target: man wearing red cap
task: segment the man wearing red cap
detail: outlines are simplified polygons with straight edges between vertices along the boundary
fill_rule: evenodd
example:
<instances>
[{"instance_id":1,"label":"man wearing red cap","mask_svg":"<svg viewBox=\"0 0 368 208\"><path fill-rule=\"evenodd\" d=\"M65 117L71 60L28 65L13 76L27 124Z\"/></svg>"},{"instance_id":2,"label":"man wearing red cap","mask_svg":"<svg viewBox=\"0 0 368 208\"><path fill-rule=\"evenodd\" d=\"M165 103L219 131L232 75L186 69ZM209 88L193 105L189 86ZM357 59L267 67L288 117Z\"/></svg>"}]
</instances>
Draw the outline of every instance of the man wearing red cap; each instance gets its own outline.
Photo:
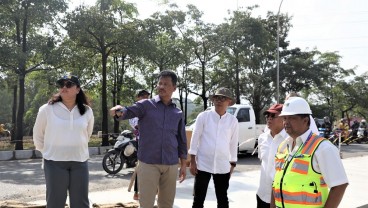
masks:
<instances>
[{"instance_id":1,"label":"man wearing red cap","mask_svg":"<svg viewBox=\"0 0 368 208\"><path fill-rule=\"evenodd\" d=\"M276 153L277 148L282 141L287 137L287 133L285 131L283 127L283 120L279 116L282 110L283 104L274 104L267 110L264 113L269 131L267 131L259 136L258 141L258 158L262 161L261 166L261 172L259 188L258 188L256 196L257 198L257 208L269 208L271 199L272 187L273 178L275 173L274 162L274 157Z\"/></svg>"}]
</instances>

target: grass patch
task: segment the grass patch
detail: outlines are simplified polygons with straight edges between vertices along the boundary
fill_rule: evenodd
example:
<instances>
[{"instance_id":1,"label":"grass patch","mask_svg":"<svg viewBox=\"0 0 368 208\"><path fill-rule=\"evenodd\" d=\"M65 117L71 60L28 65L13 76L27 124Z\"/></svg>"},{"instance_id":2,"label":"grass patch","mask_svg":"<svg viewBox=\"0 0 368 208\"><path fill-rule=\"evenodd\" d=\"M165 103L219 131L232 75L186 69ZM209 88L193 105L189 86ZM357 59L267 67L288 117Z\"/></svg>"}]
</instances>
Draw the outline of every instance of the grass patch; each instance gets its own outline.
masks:
<instances>
[{"instance_id":1,"label":"grass patch","mask_svg":"<svg viewBox=\"0 0 368 208\"><path fill-rule=\"evenodd\" d=\"M1 137L0 140L0 151L6 151L15 150L15 143L10 141L10 137ZM26 150L30 150L35 149L32 137L30 136L24 136L23 139L23 149ZM102 138L98 138L97 135L92 135L89 142L89 147L97 147L101 146L102 140Z\"/></svg>"}]
</instances>

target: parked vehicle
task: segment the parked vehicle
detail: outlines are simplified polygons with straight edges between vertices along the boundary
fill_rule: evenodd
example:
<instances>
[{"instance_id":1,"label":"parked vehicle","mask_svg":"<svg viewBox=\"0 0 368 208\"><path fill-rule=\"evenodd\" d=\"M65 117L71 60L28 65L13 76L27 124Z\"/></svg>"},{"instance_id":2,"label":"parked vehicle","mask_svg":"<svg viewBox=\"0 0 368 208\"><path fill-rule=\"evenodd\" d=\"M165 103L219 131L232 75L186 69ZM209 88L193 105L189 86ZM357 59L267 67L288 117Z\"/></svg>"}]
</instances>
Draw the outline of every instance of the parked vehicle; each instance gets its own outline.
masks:
<instances>
[{"instance_id":1,"label":"parked vehicle","mask_svg":"<svg viewBox=\"0 0 368 208\"><path fill-rule=\"evenodd\" d=\"M265 130L266 124L256 124L255 118L255 114L252 106L244 104L236 104L228 107L227 112L233 115L235 115L238 120L239 124L239 138L238 153L252 153L257 146L257 140L259 135ZM194 126L195 126L195 122L188 127L189 130L193 130ZM206 109L209 111L213 106Z\"/></svg>"},{"instance_id":2,"label":"parked vehicle","mask_svg":"<svg viewBox=\"0 0 368 208\"><path fill-rule=\"evenodd\" d=\"M132 131L128 130L124 130L116 139L116 141L114 145L114 148L108 151L103 158L102 164L103 168L107 173L111 174L115 174L122 170L122 169L125 163L126 164L126 168L134 167L136 166L137 158L137 152L138 144L136 140Z\"/></svg>"}]
</instances>

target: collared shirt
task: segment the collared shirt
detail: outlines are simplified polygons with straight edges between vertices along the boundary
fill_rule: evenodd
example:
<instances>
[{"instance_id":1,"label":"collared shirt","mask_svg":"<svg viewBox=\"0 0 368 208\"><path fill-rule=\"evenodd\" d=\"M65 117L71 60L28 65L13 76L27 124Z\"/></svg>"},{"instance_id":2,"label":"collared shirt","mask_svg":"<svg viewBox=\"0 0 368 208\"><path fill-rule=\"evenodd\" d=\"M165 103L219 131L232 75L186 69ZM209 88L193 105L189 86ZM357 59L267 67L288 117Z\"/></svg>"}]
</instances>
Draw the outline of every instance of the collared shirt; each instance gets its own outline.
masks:
<instances>
[{"instance_id":1,"label":"collared shirt","mask_svg":"<svg viewBox=\"0 0 368 208\"><path fill-rule=\"evenodd\" d=\"M316 172L321 173L325 181L329 188L348 183L348 179L344 168L342 163L338 149L330 142L326 140L320 143L314 154L312 162L313 168ZM293 138L289 137L287 139L286 145L287 145L292 155L298 150L300 146L304 144L308 138L312 130L309 130L300 136L296 138L296 144L294 148L292 148Z\"/></svg>"},{"instance_id":2,"label":"collared shirt","mask_svg":"<svg viewBox=\"0 0 368 208\"><path fill-rule=\"evenodd\" d=\"M178 164L178 158L187 159L187 145L183 115L182 111L173 103L166 105L160 100L159 96L155 96L154 98L142 100L137 102L133 105L123 109L123 116L118 119L123 120L138 117L139 128L139 140L138 159L143 162L149 164L156 164L171 165Z\"/></svg>"},{"instance_id":3,"label":"collared shirt","mask_svg":"<svg viewBox=\"0 0 368 208\"><path fill-rule=\"evenodd\" d=\"M230 172L230 162L237 162L238 135L239 127L236 117L226 112L222 117L213 109L211 110L202 112L197 117L191 140L191 146L190 144L189 154L196 155L197 167L199 170L215 174L222 174Z\"/></svg>"},{"instance_id":4,"label":"collared shirt","mask_svg":"<svg viewBox=\"0 0 368 208\"><path fill-rule=\"evenodd\" d=\"M272 190L272 186L273 180L275 173L275 157L278 147L288 136L284 129L273 137L272 136L270 131L261 134L258 139L258 143L259 147L258 152L258 156L262 162L261 163L261 173L259 187L257 191L257 195L265 202L270 203Z\"/></svg>"},{"instance_id":5,"label":"collared shirt","mask_svg":"<svg viewBox=\"0 0 368 208\"><path fill-rule=\"evenodd\" d=\"M57 161L73 161L84 162L89 158L88 143L93 131L94 119L93 113L91 108L87 106L84 115L80 115L77 105L70 111L68 109L62 102L56 102L54 105L46 104L40 107L33 130L33 138L36 149L40 151L45 159Z\"/></svg>"}]
</instances>

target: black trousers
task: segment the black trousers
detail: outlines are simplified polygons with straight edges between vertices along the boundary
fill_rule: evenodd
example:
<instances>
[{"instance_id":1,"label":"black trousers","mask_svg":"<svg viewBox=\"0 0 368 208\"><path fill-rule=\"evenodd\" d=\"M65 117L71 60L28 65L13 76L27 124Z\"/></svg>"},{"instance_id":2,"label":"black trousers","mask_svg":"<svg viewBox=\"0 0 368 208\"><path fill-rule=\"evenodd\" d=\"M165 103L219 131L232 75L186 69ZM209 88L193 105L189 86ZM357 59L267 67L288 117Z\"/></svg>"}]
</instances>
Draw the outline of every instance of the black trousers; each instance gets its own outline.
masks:
<instances>
[{"instance_id":1,"label":"black trousers","mask_svg":"<svg viewBox=\"0 0 368 208\"><path fill-rule=\"evenodd\" d=\"M213 174L203 171L198 170L198 172L196 176L195 175L194 192L194 199L192 208L202 208L204 207L204 203L206 196L209 183L212 175L214 183L214 184L217 201L217 208L229 208L229 204L227 195L227 191L229 186L230 172L225 174Z\"/></svg>"},{"instance_id":2,"label":"black trousers","mask_svg":"<svg viewBox=\"0 0 368 208\"><path fill-rule=\"evenodd\" d=\"M270 203L267 203L262 200L258 195L256 195L257 201L257 208L270 208Z\"/></svg>"}]
</instances>

